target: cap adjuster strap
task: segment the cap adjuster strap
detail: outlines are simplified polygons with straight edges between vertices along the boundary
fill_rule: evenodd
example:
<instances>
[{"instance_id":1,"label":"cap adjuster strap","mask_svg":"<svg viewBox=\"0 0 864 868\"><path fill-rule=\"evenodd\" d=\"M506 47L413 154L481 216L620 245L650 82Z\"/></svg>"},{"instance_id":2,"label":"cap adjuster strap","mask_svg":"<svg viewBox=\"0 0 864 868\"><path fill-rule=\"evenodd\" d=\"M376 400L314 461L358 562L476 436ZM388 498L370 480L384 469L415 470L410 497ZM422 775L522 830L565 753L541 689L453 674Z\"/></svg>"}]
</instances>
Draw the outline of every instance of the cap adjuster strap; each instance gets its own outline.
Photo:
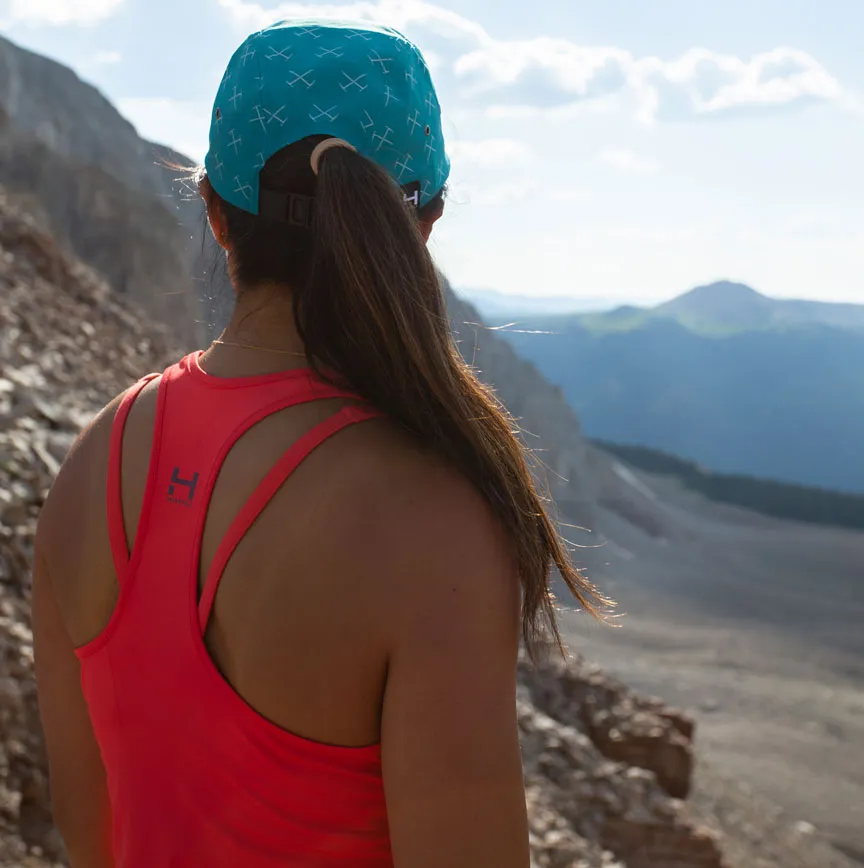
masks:
<instances>
[{"instance_id":1,"label":"cap adjuster strap","mask_svg":"<svg viewBox=\"0 0 864 868\"><path fill-rule=\"evenodd\" d=\"M305 228L311 228L314 219L315 207L314 197L305 195L271 190L261 187L259 194L259 215L264 218L287 223L291 226Z\"/></svg>"}]
</instances>

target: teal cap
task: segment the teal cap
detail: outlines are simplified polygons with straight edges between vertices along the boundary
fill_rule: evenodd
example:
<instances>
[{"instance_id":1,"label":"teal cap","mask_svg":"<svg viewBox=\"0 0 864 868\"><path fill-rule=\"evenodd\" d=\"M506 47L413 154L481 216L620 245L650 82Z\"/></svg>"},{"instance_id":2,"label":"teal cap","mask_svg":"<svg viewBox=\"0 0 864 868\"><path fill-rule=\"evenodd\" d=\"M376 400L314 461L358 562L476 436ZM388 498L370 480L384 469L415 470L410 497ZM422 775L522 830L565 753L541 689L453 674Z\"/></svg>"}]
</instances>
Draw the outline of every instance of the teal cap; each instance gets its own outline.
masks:
<instances>
[{"instance_id":1,"label":"teal cap","mask_svg":"<svg viewBox=\"0 0 864 868\"><path fill-rule=\"evenodd\" d=\"M249 36L231 58L218 90L211 119L210 147L204 163L212 186L223 199L248 212L259 214L259 173L268 160L284 147L310 136L321 135L343 139L390 174L403 189L413 189L416 203L424 206L443 189L451 168L445 149L439 101L427 66L420 50L396 30L375 24L303 19L282 21Z\"/></svg>"}]
</instances>

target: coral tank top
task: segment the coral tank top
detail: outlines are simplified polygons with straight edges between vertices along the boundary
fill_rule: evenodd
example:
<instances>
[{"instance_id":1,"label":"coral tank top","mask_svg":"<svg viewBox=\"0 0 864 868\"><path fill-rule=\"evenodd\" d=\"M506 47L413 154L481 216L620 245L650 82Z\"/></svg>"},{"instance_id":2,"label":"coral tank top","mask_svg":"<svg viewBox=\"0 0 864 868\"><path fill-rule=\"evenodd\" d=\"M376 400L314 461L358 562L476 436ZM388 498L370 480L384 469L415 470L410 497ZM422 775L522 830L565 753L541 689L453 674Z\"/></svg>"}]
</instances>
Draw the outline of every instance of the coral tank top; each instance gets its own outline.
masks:
<instances>
[{"instance_id":1,"label":"coral tank top","mask_svg":"<svg viewBox=\"0 0 864 868\"><path fill-rule=\"evenodd\" d=\"M113 843L117 868L285 868L289 866L392 868L379 745L357 748L330 746L291 734L259 715L225 681L207 653L203 636L221 574L237 544L294 468L323 441L346 426L379 414L357 403L339 410L289 447L243 507L219 547L199 600L197 576L204 519L220 466L238 437L267 415L309 400L358 397L318 379L306 368L265 376L221 379L201 370L196 352L165 371L159 385L155 432L142 511L132 553L127 548L122 512L120 472L123 430L133 401L155 374L140 382L124 396L113 423L107 490L107 518L120 595L114 614L102 634L79 650L83 688L107 773L113 816Z\"/></svg>"}]
</instances>

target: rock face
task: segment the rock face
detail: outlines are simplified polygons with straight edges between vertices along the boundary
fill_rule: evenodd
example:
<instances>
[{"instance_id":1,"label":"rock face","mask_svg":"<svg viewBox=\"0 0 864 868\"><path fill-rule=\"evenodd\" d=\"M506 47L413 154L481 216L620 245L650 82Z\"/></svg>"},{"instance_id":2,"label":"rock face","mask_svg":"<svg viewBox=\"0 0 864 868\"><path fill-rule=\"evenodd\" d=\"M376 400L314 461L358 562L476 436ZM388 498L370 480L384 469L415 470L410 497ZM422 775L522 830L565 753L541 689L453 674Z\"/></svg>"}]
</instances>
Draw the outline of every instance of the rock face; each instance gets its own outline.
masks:
<instances>
[{"instance_id":1,"label":"rock face","mask_svg":"<svg viewBox=\"0 0 864 868\"><path fill-rule=\"evenodd\" d=\"M165 168L166 161L189 165L188 159L140 139L134 129L96 89L79 80L71 70L0 38L0 183L32 213L37 215L54 238L102 275L114 291L133 299L155 319L172 324L173 331L191 346L203 336L201 308L191 277L199 266L204 226L201 203L174 180L182 173Z\"/></svg>"},{"instance_id":2,"label":"rock face","mask_svg":"<svg viewBox=\"0 0 864 868\"><path fill-rule=\"evenodd\" d=\"M167 153L166 149L140 139L135 129L95 87L84 82L70 69L41 55L26 50L0 37L0 104L15 127L23 133L37 140L53 153L75 164L98 167L133 190L150 197L172 194L170 177L156 164Z\"/></svg>"},{"instance_id":3,"label":"rock face","mask_svg":"<svg viewBox=\"0 0 864 868\"><path fill-rule=\"evenodd\" d=\"M601 671L579 658L569 668L553 665L531 671L523 665L522 672L530 687L531 699L538 708L556 719L571 721L589 736L600 752L610 759L652 771L663 790L674 798L683 799L688 796L693 767L692 741L694 733L694 722L682 713L668 708L658 699L637 696L620 684L611 680Z\"/></svg>"},{"instance_id":4,"label":"rock face","mask_svg":"<svg viewBox=\"0 0 864 868\"><path fill-rule=\"evenodd\" d=\"M447 284L447 305L453 331L456 336L463 358L474 367L479 378L493 387L518 424L523 440L536 456L535 474L543 486L548 488L559 514L584 527L591 527L595 497L593 480L588 468L590 449L582 434L578 419L567 403L560 389L547 381L531 363L519 357L513 349L492 330L484 326L476 309L453 293Z\"/></svg>"},{"instance_id":5,"label":"rock face","mask_svg":"<svg viewBox=\"0 0 864 868\"><path fill-rule=\"evenodd\" d=\"M692 737L694 724L682 714L666 708L659 700L640 698L579 657L566 665L560 662L539 667L520 664L519 718L535 857L538 865L623 865L642 868L718 868L723 864L716 836L690 821L683 801L670 795L688 792L693 766Z\"/></svg>"},{"instance_id":6,"label":"rock face","mask_svg":"<svg viewBox=\"0 0 864 868\"><path fill-rule=\"evenodd\" d=\"M29 623L29 571L36 517L52 479L77 432L115 393L144 373L164 367L182 352L166 329L149 325L141 310L117 296L90 269L68 256L29 218L17 211L0 189L0 725L0 866L38 866L63 862L63 846L51 824L45 760L40 737L33 672L32 634ZM683 805L669 794L686 792L692 761L692 725L657 702L636 697L582 661L568 666L520 667L519 724L523 744L533 852L536 868L627 865L642 868L718 868L722 864L716 842L689 822ZM504 365L519 365L509 352L503 352ZM530 379L537 375L526 367L520 375ZM546 391L544 400L554 400L554 390Z\"/></svg>"}]
</instances>

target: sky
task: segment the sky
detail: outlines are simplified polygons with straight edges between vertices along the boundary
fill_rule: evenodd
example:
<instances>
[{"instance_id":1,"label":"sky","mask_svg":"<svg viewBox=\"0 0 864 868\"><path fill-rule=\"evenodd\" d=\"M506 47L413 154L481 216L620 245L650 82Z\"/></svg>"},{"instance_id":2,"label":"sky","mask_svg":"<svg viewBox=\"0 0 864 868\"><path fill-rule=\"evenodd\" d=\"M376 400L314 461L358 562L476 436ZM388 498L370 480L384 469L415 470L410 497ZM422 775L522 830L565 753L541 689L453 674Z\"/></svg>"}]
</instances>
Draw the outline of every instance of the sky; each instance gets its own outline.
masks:
<instances>
[{"instance_id":1,"label":"sky","mask_svg":"<svg viewBox=\"0 0 864 868\"><path fill-rule=\"evenodd\" d=\"M281 18L312 14L383 21L399 28L423 49L437 82L453 169L447 210L432 239L432 252L455 286L537 296L564 296L646 304L671 298L693 286L721 279L740 280L769 295L864 303L864 2L856 0L539 0L524 4L501 0L352 0L321 3L233 0L0 0L0 31L13 41L63 62L101 90L147 139L167 143L200 162L206 150L210 108L227 60L249 32Z\"/></svg>"}]
</instances>

